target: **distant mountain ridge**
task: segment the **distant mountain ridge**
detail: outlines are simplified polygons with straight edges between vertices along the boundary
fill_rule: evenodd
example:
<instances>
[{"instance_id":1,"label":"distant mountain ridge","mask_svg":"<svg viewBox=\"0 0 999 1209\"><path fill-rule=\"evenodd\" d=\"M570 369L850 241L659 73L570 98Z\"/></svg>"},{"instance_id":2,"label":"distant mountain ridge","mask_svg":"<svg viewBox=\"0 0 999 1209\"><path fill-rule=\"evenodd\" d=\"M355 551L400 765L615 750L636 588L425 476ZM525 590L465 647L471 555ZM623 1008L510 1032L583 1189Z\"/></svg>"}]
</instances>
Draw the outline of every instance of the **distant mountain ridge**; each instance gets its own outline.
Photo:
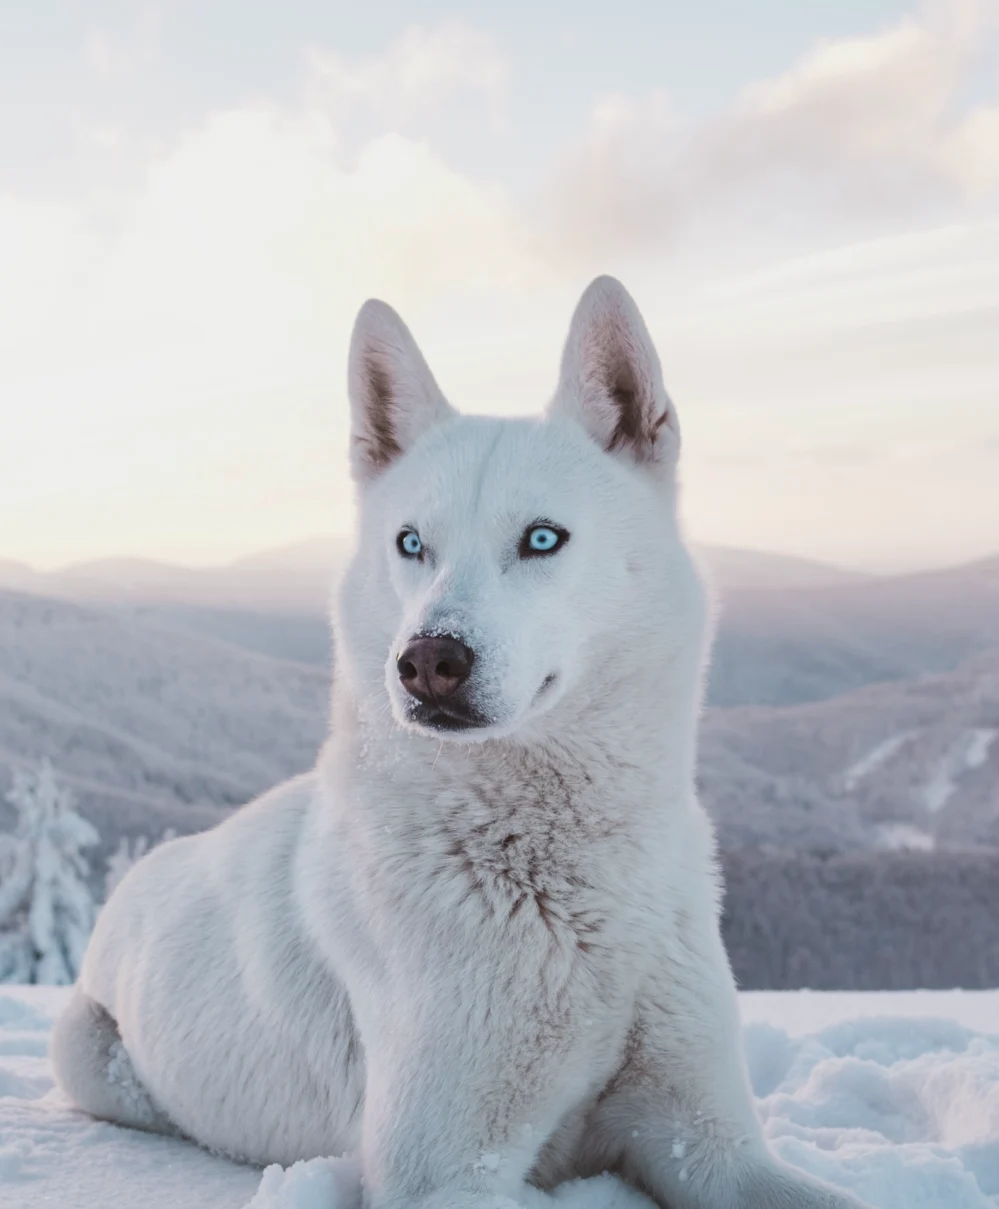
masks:
<instances>
[{"instance_id":1,"label":"distant mountain ridge","mask_svg":"<svg viewBox=\"0 0 999 1209\"><path fill-rule=\"evenodd\" d=\"M867 583L876 576L861 571L842 568L822 562L798 557L741 548L712 545L696 547L696 552L716 588L722 591L739 590L779 590L809 588L824 588L836 585Z\"/></svg>"},{"instance_id":2,"label":"distant mountain ridge","mask_svg":"<svg viewBox=\"0 0 999 1209\"><path fill-rule=\"evenodd\" d=\"M107 608L0 590L0 773L48 757L71 786L111 847L120 833L157 835L169 825L184 833L207 826L274 783L310 767L326 732L329 670L267 658L200 635L171 632Z\"/></svg>"},{"instance_id":3,"label":"distant mountain ridge","mask_svg":"<svg viewBox=\"0 0 999 1209\"><path fill-rule=\"evenodd\" d=\"M285 547L268 550L216 566L190 567L139 558L102 559L78 563L53 571L37 571L26 564L0 560L0 587L74 600L123 605L159 605L246 610L259 613L306 614L325 613L335 572L347 553L348 543L333 537L322 537Z\"/></svg>"},{"instance_id":4,"label":"distant mountain ridge","mask_svg":"<svg viewBox=\"0 0 999 1209\"><path fill-rule=\"evenodd\" d=\"M709 701L722 706L749 704L787 705L830 698L877 682L906 679L927 672L950 672L963 660L999 644L999 555L976 562L936 571L815 588L770 590L734 588L722 593L720 626L713 654Z\"/></svg>"},{"instance_id":5,"label":"distant mountain ridge","mask_svg":"<svg viewBox=\"0 0 999 1209\"><path fill-rule=\"evenodd\" d=\"M758 706L708 710L703 723L700 753L700 779L703 797L715 817L724 844L730 848L770 845L826 850L916 848L999 847L999 651L997 647L971 657L951 672L874 685L822 702L777 708Z\"/></svg>"}]
</instances>

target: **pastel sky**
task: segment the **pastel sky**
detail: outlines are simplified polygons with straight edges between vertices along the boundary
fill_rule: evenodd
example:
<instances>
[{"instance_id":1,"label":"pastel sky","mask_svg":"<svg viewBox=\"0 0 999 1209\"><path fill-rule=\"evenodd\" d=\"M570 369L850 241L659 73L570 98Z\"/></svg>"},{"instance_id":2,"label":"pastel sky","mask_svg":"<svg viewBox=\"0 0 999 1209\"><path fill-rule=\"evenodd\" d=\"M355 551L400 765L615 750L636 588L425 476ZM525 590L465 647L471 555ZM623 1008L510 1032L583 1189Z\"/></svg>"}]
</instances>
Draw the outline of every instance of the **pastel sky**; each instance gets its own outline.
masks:
<instances>
[{"instance_id":1,"label":"pastel sky","mask_svg":"<svg viewBox=\"0 0 999 1209\"><path fill-rule=\"evenodd\" d=\"M366 296L382 296L404 314L452 402L472 412L534 412L548 399L571 306L591 276L611 271L632 289L656 338L684 429L684 511L693 537L888 570L951 562L999 551L999 0L939 0L920 7L897 0L655 0L332 4L325 0L39 0L0 8L0 555L43 566L124 553L201 564L351 526L352 490L346 472L345 353L354 312Z\"/></svg>"}]
</instances>

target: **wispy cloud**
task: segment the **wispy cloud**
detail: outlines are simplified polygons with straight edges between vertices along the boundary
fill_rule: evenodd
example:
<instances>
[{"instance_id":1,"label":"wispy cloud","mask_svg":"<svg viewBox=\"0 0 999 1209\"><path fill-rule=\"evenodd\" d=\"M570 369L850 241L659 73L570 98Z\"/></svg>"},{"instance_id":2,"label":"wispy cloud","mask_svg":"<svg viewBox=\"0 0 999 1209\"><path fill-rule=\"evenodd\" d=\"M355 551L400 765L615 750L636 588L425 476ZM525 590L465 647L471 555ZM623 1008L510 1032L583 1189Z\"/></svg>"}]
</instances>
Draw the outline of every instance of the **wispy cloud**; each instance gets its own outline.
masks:
<instances>
[{"instance_id":1,"label":"wispy cloud","mask_svg":"<svg viewBox=\"0 0 999 1209\"><path fill-rule=\"evenodd\" d=\"M672 110L664 95L607 98L595 109L588 132L565 155L552 188L553 225L563 233L570 255L585 250L654 247L674 242L699 225L714 230L720 218L743 218L743 228L775 229L840 221L847 230L862 230L886 219L908 221L995 197L999 181L999 103L996 98L972 105L961 102L971 70L996 32L998 5L958 2L933 8L872 36L822 42L786 72L750 86L724 113L690 125Z\"/></svg>"},{"instance_id":2,"label":"wispy cloud","mask_svg":"<svg viewBox=\"0 0 999 1209\"><path fill-rule=\"evenodd\" d=\"M508 128L506 111L509 70L508 60L490 37L464 22L452 19L434 27L414 26L405 31L384 53L356 60L315 45L307 51L309 103L341 120L356 106L360 106L388 125L406 124L424 117L464 94L478 95L484 100L490 125L498 131Z\"/></svg>"}]
</instances>

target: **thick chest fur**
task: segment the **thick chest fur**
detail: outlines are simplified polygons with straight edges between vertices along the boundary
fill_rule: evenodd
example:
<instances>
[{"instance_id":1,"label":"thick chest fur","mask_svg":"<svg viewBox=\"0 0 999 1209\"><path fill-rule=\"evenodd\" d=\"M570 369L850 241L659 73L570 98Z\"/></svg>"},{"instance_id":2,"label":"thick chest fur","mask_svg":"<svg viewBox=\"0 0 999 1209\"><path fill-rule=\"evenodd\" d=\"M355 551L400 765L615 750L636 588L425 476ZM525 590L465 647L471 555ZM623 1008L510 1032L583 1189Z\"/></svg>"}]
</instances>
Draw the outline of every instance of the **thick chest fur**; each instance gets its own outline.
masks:
<instances>
[{"instance_id":1,"label":"thick chest fur","mask_svg":"<svg viewBox=\"0 0 999 1209\"><path fill-rule=\"evenodd\" d=\"M352 926L338 933L358 937L355 953L343 955L381 999L393 983L408 989L430 983L463 998L515 1001L552 1014L623 1012L654 953L656 936L667 924L670 908L664 880L662 826L656 826L650 785L638 777L601 777L596 769L574 769L508 756L501 762L455 760L436 770L431 784L401 784L394 776L373 784L347 782L330 806Z\"/></svg>"}]
</instances>

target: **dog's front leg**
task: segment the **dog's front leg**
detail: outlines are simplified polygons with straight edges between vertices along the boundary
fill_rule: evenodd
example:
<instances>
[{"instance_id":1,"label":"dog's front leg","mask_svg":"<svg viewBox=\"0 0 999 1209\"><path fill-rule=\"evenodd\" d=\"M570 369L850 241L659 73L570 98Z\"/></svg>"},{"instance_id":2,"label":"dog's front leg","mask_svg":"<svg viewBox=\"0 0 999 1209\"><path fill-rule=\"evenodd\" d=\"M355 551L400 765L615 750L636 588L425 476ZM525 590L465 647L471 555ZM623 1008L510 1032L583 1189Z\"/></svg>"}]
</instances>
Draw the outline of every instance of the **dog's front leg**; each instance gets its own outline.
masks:
<instances>
[{"instance_id":1,"label":"dog's front leg","mask_svg":"<svg viewBox=\"0 0 999 1209\"><path fill-rule=\"evenodd\" d=\"M591 1166L613 1166L669 1209L865 1209L859 1201L783 1164L767 1148L754 1106L745 1067L735 987L709 902L700 910L678 912L675 930L639 998L627 1059L605 1096L593 1123Z\"/></svg>"},{"instance_id":2,"label":"dog's front leg","mask_svg":"<svg viewBox=\"0 0 999 1209\"><path fill-rule=\"evenodd\" d=\"M385 1024L365 1044L367 1069L361 1152L366 1209L501 1209L504 1198L517 1198L541 1148L586 1080L586 1063L568 1013L560 1009L559 1018L524 1000L459 1006L459 992L443 1010L428 1011L424 1020L412 1020L412 1003L386 1014Z\"/></svg>"}]
</instances>

